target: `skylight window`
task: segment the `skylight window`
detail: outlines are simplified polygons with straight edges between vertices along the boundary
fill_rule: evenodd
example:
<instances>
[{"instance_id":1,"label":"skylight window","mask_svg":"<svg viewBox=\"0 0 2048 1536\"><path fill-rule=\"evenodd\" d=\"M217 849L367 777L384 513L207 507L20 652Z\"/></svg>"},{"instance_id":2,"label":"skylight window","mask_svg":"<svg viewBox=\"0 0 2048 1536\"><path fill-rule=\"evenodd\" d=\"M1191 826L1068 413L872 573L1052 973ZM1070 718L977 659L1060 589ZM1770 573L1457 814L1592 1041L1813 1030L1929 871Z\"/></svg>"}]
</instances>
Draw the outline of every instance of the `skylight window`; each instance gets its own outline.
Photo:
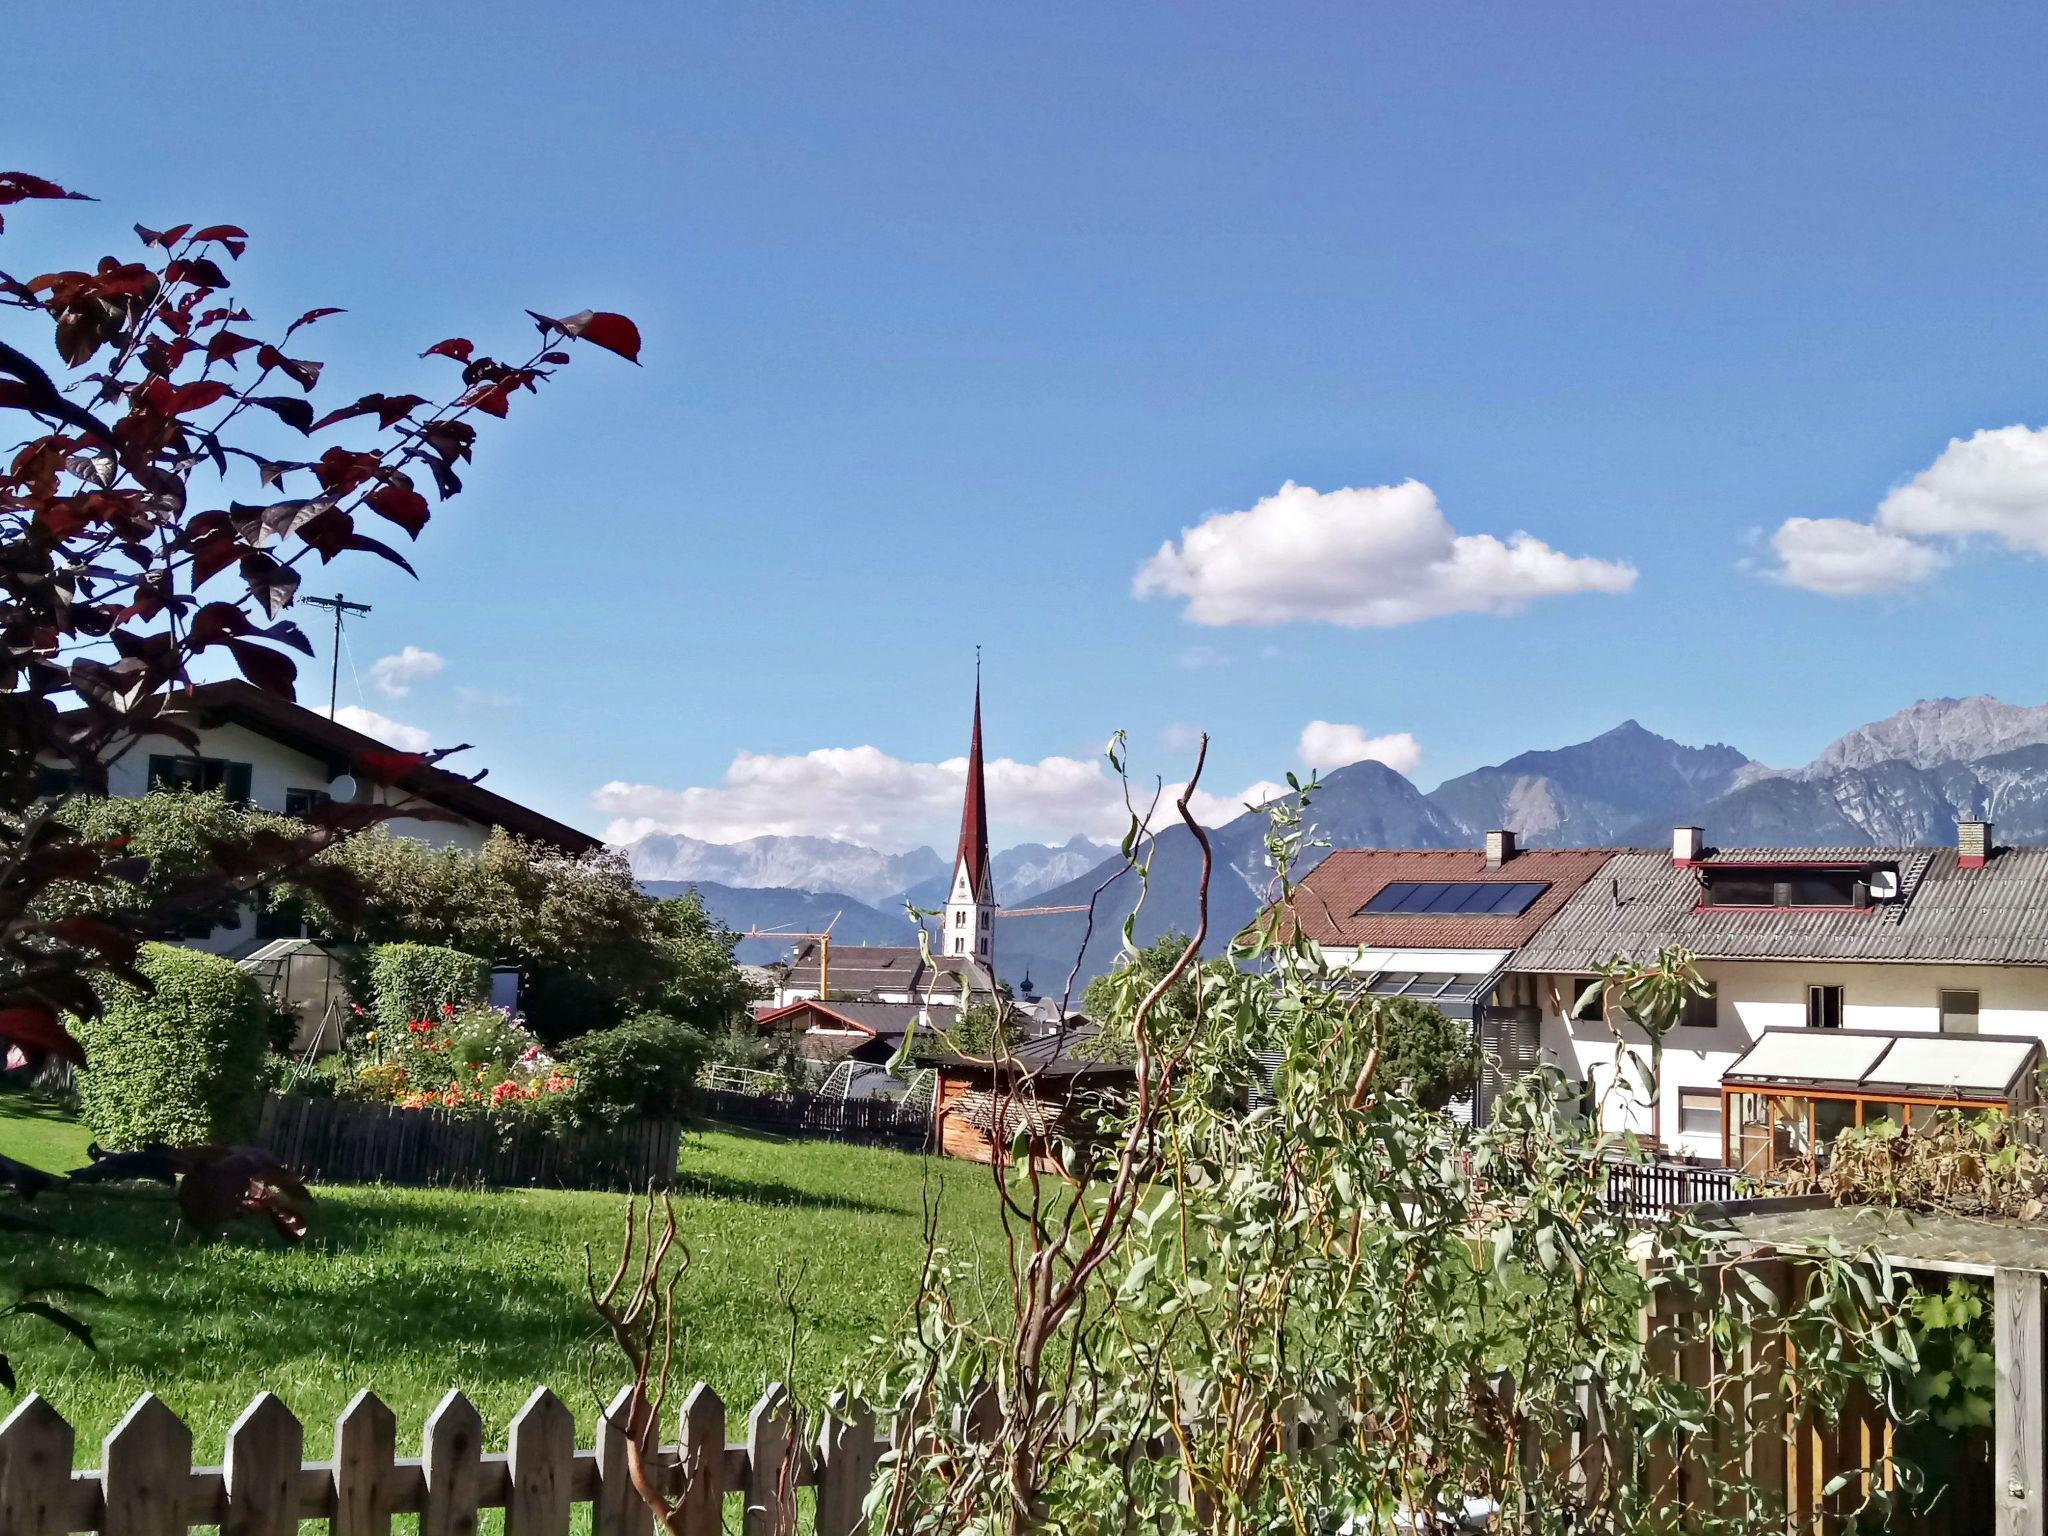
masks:
<instances>
[{"instance_id":1,"label":"skylight window","mask_svg":"<svg viewBox=\"0 0 2048 1536\"><path fill-rule=\"evenodd\" d=\"M1463 882L1394 882L1387 885L1366 903L1359 915L1403 915L1459 917L1497 917L1520 916L1548 889L1548 882Z\"/></svg>"}]
</instances>

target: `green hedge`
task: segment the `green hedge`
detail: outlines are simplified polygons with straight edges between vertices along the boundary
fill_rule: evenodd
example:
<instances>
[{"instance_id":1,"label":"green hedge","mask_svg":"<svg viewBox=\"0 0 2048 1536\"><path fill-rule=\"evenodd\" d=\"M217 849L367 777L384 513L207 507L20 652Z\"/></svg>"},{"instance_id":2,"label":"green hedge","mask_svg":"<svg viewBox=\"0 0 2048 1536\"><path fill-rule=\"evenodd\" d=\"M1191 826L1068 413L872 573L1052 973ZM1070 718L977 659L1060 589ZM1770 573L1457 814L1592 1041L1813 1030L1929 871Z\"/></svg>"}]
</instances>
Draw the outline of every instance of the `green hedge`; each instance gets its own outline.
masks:
<instances>
[{"instance_id":1,"label":"green hedge","mask_svg":"<svg viewBox=\"0 0 2048 1536\"><path fill-rule=\"evenodd\" d=\"M587 1124L618 1125L634 1117L673 1118L688 1109L699 1073L711 1050L710 1042L699 1030L661 1014L645 1013L614 1027L585 1035L567 1045L567 1069L575 1079L569 1107L577 1119Z\"/></svg>"},{"instance_id":2,"label":"green hedge","mask_svg":"<svg viewBox=\"0 0 2048 1536\"><path fill-rule=\"evenodd\" d=\"M98 1143L115 1150L156 1142L184 1146L233 1141L249 1135L260 1096L270 1010L254 981L224 957L166 944L148 944L141 951L137 966L155 989L147 993L116 982L103 993L103 1015L73 1026L89 1058L77 1079L82 1115Z\"/></svg>"},{"instance_id":3,"label":"green hedge","mask_svg":"<svg viewBox=\"0 0 2048 1536\"><path fill-rule=\"evenodd\" d=\"M482 999L488 990L488 965L483 959L457 950L416 943L394 943L375 946L370 953L370 979L376 1017L381 1025L395 1029L415 1020L439 1016L445 1004L465 1005Z\"/></svg>"}]
</instances>

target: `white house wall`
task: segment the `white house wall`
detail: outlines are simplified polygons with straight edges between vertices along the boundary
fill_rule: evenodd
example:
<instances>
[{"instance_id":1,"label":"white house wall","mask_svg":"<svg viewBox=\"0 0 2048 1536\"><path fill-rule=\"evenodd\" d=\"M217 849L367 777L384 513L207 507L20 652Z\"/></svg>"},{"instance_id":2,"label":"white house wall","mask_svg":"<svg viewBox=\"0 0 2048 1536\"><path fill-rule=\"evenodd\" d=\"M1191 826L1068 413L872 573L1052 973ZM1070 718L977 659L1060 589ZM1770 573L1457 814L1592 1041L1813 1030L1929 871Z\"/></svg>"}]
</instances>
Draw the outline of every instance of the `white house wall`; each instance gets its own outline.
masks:
<instances>
[{"instance_id":1,"label":"white house wall","mask_svg":"<svg viewBox=\"0 0 2048 1536\"><path fill-rule=\"evenodd\" d=\"M258 809L284 814L288 789L330 792L327 760L301 752L237 724L225 724L201 731L197 756L251 764L250 803ZM189 756L189 749L169 737L145 737L108 768L109 794L119 797L141 796L148 792L149 760L154 755ZM400 816L384 824L396 835L411 837L435 847L482 848L489 828L467 819L431 820ZM401 790L364 785L366 803L393 804L412 798Z\"/></svg>"},{"instance_id":2,"label":"white house wall","mask_svg":"<svg viewBox=\"0 0 2048 1536\"><path fill-rule=\"evenodd\" d=\"M306 754L238 724L225 724L201 731L197 756L251 765L250 804L257 809L285 814L288 790L330 791L327 760ZM149 791L149 763L152 755L191 756L190 748L166 736L144 737L108 767L108 791L114 797L140 797ZM399 816L383 824L394 835L412 838L437 848L481 849L490 828L466 819L433 820ZM216 926L206 937L184 940L195 949L240 956L257 945L254 907L245 903L236 927ZM367 784L358 798L379 804L397 804L409 798L404 792Z\"/></svg>"},{"instance_id":3,"label":"white house wall","mask_svg":"<svg viewBox=\"0 0 2048 1536\"><path fill-rule=\"evenodd\" d=\"M1679 1131L1679 1094L1686 1090L1718 1090L1722 1073L1768 1028L1805 1027L1808 986L1837 985L1843 989L1843 1028L1935 1033L1939 1030L1939 993L1944 990L1975 991L1979 997L1979 1032L2048 1039L2048 968L2021 967L1703 961L1698 969L1717 989L1716 1023L1710 1027L1682 1025L1667 1035L1660 1078L1662 1139L1676 1151L1719 1160L1722 1149L1718 1135L1687 1136ZM1624 1072L1622 1088L1614 1091L1616 1046L1614 1030L1602 1020L1567 1021L1552 1001L1569 1010L1575 1000L1570 976L1543 977L1538 989L1542 1005L1541 1044L1544 1060L1602 1095L1608 1130L1650 1130L1647 1102L1629 1088L1635 1076ZM1623 1025L1627 1048L1647 1063L1649 1049L1640 1029Z\"/></svg>"}]
</instances>

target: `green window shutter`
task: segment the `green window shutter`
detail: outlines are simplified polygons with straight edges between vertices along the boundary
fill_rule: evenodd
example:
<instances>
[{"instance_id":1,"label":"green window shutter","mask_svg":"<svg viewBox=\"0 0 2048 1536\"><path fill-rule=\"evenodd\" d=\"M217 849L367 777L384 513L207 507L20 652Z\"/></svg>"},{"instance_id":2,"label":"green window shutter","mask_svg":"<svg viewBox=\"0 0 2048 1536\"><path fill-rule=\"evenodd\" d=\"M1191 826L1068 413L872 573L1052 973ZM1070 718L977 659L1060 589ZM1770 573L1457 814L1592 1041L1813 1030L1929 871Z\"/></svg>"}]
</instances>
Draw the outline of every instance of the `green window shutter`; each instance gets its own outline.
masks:
<instances>
[{"instance_id":1,"label":"green window shutter","mask_svg":"<svg viewBox=\"0 0 2048 1536\"><path fill-rule=\"evenodd\" d=\"M252 764L231 762L225 765L224 787L228 799L236 804L245 805L249 803L252 789Z\"/></svg>"}]
</instances>

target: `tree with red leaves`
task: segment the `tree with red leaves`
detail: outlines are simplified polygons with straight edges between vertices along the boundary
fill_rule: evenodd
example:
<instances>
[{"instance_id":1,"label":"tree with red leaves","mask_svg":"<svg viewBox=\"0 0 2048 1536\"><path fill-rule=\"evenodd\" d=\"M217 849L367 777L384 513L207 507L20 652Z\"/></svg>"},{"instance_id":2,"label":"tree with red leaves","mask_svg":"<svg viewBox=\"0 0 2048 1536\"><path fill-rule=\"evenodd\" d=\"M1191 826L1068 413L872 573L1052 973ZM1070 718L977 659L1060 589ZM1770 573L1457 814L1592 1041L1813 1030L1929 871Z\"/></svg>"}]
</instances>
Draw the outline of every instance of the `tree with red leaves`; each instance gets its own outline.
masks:
<instances>
[{"instance_id":1,"label":"tree with red leaves","mask_svg":"<svg viewBox=\"0 0 2048 1536\"><path fill-rule=\"evenodd\" d=\"M458 370L456 383L438 393L373 393L329 410L315 405L323 363L303 354L307 329L343 311L316 306L274 331L234 301L230 274L250 239L237 225L136 227L142 254L22 278L0 268L0 314L17 310L22 325L0 334L0 415L26 432L0 468L0 1036L15 1052L80 1054L61 1020L96 1013L95 975L134 979L137 945L183 913L255 889L378 819L434 814L416 803L327 805L296 832L271 831L213 851L212 868L149 906L116 918L48 916L36 900L54 881L132 881L142 873L118 845L80 839L37 794L38 765L63 767L86 792L105 792L106 765L147 735L198 746L186 690L204 653L221 653L252 684L290 699L307 638L289 614L306 570L354 553L411 568L384 525L417 540L438 501L458 493L477 442L477 416L499 417L569 362L577 340L638 362L640 335L624 315L587 310L558 319L529 311L541 338L523 362L501 363L458 336L425 348L426 367ZM37 175L0 171L0 230L15 204L81 197ZM388 754L353 765L358 777L387 785L446 753Z\"/></svg>"}]
</instances>

